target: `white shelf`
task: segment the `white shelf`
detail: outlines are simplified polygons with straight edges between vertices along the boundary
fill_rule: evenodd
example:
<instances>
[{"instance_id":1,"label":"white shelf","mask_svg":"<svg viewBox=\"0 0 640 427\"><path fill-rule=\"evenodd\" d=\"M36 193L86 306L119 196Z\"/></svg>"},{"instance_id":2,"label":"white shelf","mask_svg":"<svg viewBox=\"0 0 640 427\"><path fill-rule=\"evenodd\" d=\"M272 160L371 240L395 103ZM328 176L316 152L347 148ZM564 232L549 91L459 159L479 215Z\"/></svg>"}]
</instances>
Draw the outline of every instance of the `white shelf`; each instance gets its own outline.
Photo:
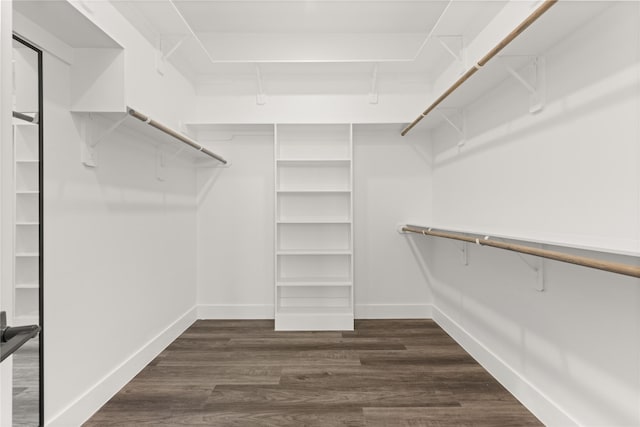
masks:
<instances>
[{"instance_id":1,"label":"white shelf","mask_svg":"<svg viewBox=\"0 0 640 427\"><path fill-rule=\"evenodd\" d=\"M90 121L91 125L95 126L103 132L109 129L116 124L121 123L105 135L105 139L113 132L124 132L135 135L136 141L140 141L143 144L152 146L160 150L168 153L172 153L179 149L184 148L175 158L187 161L192 164L198 164L204 161L212 161L217 163L217 161L209 156L166 133L132 116L128 112L129 106L122 106L123 111L110 111L106 112L77 110L73 110L72 113L81 117L85 120ZM192 139L190 136L178 131L174 131L177 133ZM195 140L194 140L197 144L204 145ZM91 118L88 117L90 112Z\"/></svg>"},{"instance_id":2,"label":"white shelf","mask_svg":"<svg viewBox=\"0 0 640 427\"><path fill-rule=\"evenodd\" d=\"M26 258L31 257L39 257L39 253L35 252L22 252L20 253L16 253L15 256L18 257Z\"/></svg>"},{"instance_id":3,"label":"white shelf","mask_svg":"<svg viewBox=\"0 0 640 427\"><path fill-rule=\"evenodd\" d=\"M39 222L16 222L15 225L18 226L38 226L40 225Z\"/></svg>"},{"instance_id":4,"label":"white shelf","mask_svg":"<svg viewBox=\"0 0 640 427\"><path fill-rule=\"evenodd\" d=\"M18 195L35 195L39 194L39 191L37 190L17 190L16 193Z\"/></svg>"},{"instance_id":5,"label":"white shelf","mask_svg":"<svg viewBox=\"0 0 640 427\"><path fill-rule=\"evenodd\" d=\"M310 316L318 316L334 314L351 314L352 312L351 307L329 307L307 306L292 306L290 307L278 307L279 313L284 314L294 314Z\"/></svg>"},{"instance_id":6,"label":"white shelf","mask_svg":"<svg viewBox=\"0 0 640 427\"><path fill-rule=\"evenodd\" d=\"M278 250L275 254L285 256L310 255L352 255L352 251L348 250L326 250Z\"/></svg>"},{"instance_id":7,"label":"white shelf","mask_svg":"<svg viewBox=\"0 0 640 427\"><path fill-rule=\"evenodd\" d=\"M344 280L340 280L336 279L335 281L326 280L306 281L302 280L280 281L276 282L276 287L349 287L353 285L353 281Z\"/></svg>"},{"instance_id":8,"label":"white shelf","mask_svg":"<svg viewBox=\"0 0 640 427\"><path fill-rule=\"evenodd\" d=\"M16 163L20 163L31 164L36 163L36 164L40 162L38 159L18 159L17 158Z\"/></svg>"},{"instance_id":9,"label":"white shelf","mask_svg":"<svg viewBox=\"0 0 640 427\"><path fill-rule=\"evenodd\" d=\"M342 166L349 165L352 161L349 159L320 159L306 158L304 159L300 158L298 159L277 159L278 165L303 166Z\"/></svg>"},{"instance_id":10,"label":"white shelf","mask_svg":"<svg viewBox=\"0 0 640 427\"><path fill-rule=\"evenodd\" d=\"M277 224L351 224L351 221L348 219L342 219L320 218L301 218L299 219L282 219L277 221Z\"/></svg>"},{"instance_id":11,"label":"white shelf","mask_svg":"<svg viewBox=\"0 0 640 427\"><path fill-rule=\"evenodd\" d=\"M40 288L39 284L16 284L15 287L15 289L38 289Z\"/></svg>"},{"instance_id":12,"label":"white shelf","mask_svg":"<svg viewBox=\"0 0 640 427\"><path fill-rule=\"evenodd\" d=\"M521 69L533 56L543 56L558 41L566 37L586 22L599 14L615 2L583 1L559 1L526 30L505 47L499 54L485 65L471 78L465 82L449 96L439 104L438 109L462 109L469 105L507 80L512 78L500 58L508 58L510 66L516 70ZM442 116L434 111L424 117L416 129L433 129L445 122ZM434 101L449 85L433 94ZM461 76L452 74L450 83L452 84ZM430 102L426 102L423 109L429 106Z\"/></svg>"},{"instance_id":13,"label":"white shelf","mask_svg":"<svg viewBox=\"0 0 640 427\"><path fill-rule=\"evenodd\" d=\"M279 194L335 194L348 194L352 192L349 190L339 189L341 190L335 189L337 190L275 190Z\"/></svg>"}]
</instances>

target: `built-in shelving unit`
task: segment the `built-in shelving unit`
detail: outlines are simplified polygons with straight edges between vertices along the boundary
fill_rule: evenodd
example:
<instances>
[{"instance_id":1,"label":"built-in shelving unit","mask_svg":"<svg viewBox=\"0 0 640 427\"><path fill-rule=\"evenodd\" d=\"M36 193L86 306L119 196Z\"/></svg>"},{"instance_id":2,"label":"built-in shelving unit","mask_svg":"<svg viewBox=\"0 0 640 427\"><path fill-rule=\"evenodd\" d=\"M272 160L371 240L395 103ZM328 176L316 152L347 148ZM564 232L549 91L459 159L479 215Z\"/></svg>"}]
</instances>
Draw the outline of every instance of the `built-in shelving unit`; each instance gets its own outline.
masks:
<instances>
[{"instance_id":1,"label":"built-in shelving unit","mask_svg":"<svg viewBox=\"0 0 640 427\"><path fill-rule=\"evenodd\" d=\"M14 309L16 325L39 324L39 313L39 195L39 131L37 123L32 123L22 120L14 120L13 130L14 140L15 203L14 258Z\"/></svg>"},{"instance_id":2,"label":"built-in shelving unit","mask_svg":"<svg viewBox=\"0 0 640 427\"><path fill-rule=\"evenodd\" d=\"M314 124L310 125L276 125L275 150L275 207L275 330L353 330L353 211L352 126L347 124Z\"/></svg>"}]
</instances>

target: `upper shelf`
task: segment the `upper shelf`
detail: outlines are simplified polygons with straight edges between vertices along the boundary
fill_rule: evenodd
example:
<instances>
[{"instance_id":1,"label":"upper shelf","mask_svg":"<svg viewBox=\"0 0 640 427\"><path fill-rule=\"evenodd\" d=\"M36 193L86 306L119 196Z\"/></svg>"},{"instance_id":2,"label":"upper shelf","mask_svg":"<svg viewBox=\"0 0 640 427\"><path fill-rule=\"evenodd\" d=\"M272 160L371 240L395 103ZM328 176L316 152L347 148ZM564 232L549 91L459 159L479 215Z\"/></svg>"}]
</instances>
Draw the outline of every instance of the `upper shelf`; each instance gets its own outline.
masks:
<instances>
[{"instance_id":1,"label":"upper shelf","mask_svg":"<svg viewBox=\"0 0 640 427\"><path fill-rule=\"evenodd\" d=\"M226 160L221 156L211 151L196 141L181 133L166 126L127 106L126 112L81 113L87 115L92 122L94 118L101 118L104 123L98 129L94 129L91 133L92 140L86 142L87 149L82 161L88 166L96 166L95 159L92 152L102 139L121 126L134 132L139 135L144 136L147 141L151 142L167 154L174 154L192 161L214 160L223 164L227 164Z\"/></svg>"},{"instance_id":2,"label":"upper shelf","mask_svg":"<svg viewBox=\"0 0 640 427\"><path fill-rule=\"evenodd\" d=\"M534 57L542 55L556 43L599 14L606 8L612 5L612 2L589 1L584 2L564 1L559 1L499 52L499 54L481 67L440 102L434 109L463 109L507 79L510 75L502 59L508 58L508 64L511 69L516 70L520 69L524 66ZM425 115L416 127L428 129L436 127L446 120L434 110ZM453 85L448 87L443 91L443 95L455 85L459 77L457 75L452 81ZM412 128L408 127L402 132L405 134ZM435 94L434 101L436 101L440 94ZM473 64L467 73L474 69Z\"/></svg>"}]
</instances>

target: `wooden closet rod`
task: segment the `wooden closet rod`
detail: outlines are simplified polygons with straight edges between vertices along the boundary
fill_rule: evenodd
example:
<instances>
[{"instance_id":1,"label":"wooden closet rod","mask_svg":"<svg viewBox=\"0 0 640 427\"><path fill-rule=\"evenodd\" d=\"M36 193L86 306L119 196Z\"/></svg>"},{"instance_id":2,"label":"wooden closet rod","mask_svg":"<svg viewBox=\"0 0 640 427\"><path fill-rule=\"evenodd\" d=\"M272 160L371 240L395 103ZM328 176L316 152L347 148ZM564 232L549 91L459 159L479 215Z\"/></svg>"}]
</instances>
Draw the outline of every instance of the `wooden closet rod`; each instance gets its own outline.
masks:
<instances>
[{"instance_id":1,"label":"wooden closet rod","mask_svg":"<svg viewBox=\"0 0 640 427\"><path fill-rule=\"evenodd\" d=\"M450 87L439 97L419 116L405 128L402 130L401 135L404 136L424 118L428 114L436 108L437 106L481 68L484 66L504 48L556 3L559 0L544 0L543 4L540 6L501 41L483 57L470 69L465 73Z\"/></svg>"},{"instance_id":2,"label":"wooden closet rod","mask_svg":"<svg viewBox=\"0 0 640 427\"><path fill-rule=\"evenodd\" d=\"M436 231L429 228L411 225L402 226L402 231L407 232L462 241L483 246L488 246L563 262L597 269L633 277L640 278L640 266L636 266L625 264L606 261L554 251L543 249L517 244L501 242L485 237L471 237L466 235L454 233L446 231Z\"/></svg>"},{"instance_id":3,"label":"wooden closet rod","mask_svg":"<svg viewBox=\"0 0 640 427\"><path fill-rule=\"evenodd\" d=\"M224 164L228 162L223 158L187 137L169 128L158 122L153 120L141 113L131 108L128 108L128 113L132 116L171 136L207 155L219 161Z\"/></svg>"}]
</instances>

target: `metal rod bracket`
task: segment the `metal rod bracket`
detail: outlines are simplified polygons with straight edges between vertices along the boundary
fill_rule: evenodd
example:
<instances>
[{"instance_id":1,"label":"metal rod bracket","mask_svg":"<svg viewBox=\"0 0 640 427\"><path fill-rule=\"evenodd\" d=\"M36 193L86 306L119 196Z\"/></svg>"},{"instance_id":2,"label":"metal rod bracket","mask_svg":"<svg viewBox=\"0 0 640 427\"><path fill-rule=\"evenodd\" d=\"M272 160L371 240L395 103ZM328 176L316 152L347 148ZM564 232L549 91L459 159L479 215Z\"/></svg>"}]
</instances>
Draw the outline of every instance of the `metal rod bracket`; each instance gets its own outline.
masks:
<instances>
[{"instance_id":1,"label":"metal rod bracket","mask_svg":"<svg viewBox=\"0 0 640 427\"><path fill-rule=\"evenodd\" d=\"M266 102L266 96L263 89L263 82L262 78L261 71L259 64L256 64L256 81L257 87L256 100L256 104L259 105L264 105Z\"/></svg>"},{"instance_id":2,"label":"metal rod bracket","mask_svg":"<svg viewBox=\"0 0 640 427\"><path fill-rule=\"evenodd\" d=\"M128 114L126 112L123 116L101 133L97 134L97 125L91 112L89 113L83 122L82 130L83 136L81 144L81 161L85 166L92 167L98 167L98 152L97 147L106 137L117 129L127 118Z\"/></svg>"},{"instance_id":3,"label":"metal rod bracket","mask_svg":"<svg viewBox=\"0 0 640 427\"><path fill-rule=\"evenodd\" d=\"M464 109L450 108L438 108L438 111L444 120L455 130L459 137L458 147L462 147L466 141L466 115Z\"/></svg>"},{"instance_id":4,"label":"metal rod bracket","mask_svg":"<svg viewBox=\"0 0 640 427\"><path fill-rule=\"evenodd\" d=\"M530 98L529 113L535 113L541 111L544 107L546 99L546 64L544 56L527 56L528 60L527 64L518 70L509 65L507 60L511 56L500 56L507 72L518 82L522 85L529 94Z\"/></svg>"},{"instance_id":5,"label":"metal rod bracket","mask_svg":"<svg viewBox=\"0 0 640 427\"><path fill-rule=\"evenodd\" d=\"M441 35L434 37L440 44L446 52L450 54L453 59L459 64L461 69L460 72L462 73L466 68L467 63L466 56L466 51L464 37L461 35Z\"/></svg>"},{"instance_id":6,"label":"metal rod bracket","mask_svg":"<svg viewBox=\"0 0 640 427\"><path fill-rule=\"evenodd\" d=\"M378 104L378 63L375 63L372 72L370 84L369 99L369 104Z\"/></svg>"},{"instance_id":7,"label":"metal rod bracket","mask_svg":"<svg viewBox=\"0 0 640 427\"><path fill-rule=\"evenodd\" d=\"M161 34L158 43L158 49L156 52L156 70L160 75L164 75L166 63L170 58L190 36L182 34L178 35L173 35ZM171 44L172 40L174 44Z\"/></svg>"}]
</instances>

